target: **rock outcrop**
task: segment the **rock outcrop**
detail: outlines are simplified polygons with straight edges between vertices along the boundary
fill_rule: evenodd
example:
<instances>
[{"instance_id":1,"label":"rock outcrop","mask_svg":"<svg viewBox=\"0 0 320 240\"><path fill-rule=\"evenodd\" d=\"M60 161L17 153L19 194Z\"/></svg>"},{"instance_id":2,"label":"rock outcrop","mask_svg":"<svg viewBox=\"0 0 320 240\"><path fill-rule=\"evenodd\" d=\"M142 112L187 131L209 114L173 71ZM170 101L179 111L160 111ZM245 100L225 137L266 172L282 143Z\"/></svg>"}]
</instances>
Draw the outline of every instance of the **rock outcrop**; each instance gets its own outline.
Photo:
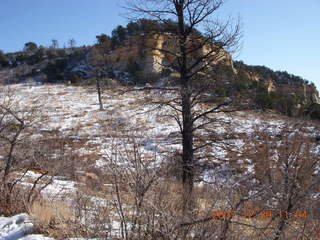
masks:
<instances>
[{"instance_id":1,"label":"rock outcrop","mask_svg":"<svg viewBox=\"0 0 320 240\"><path fill-rule=\"evenodd\" d=\"M275 93L279 94L283 96L293 96L300 99L300 104L304 105L306 104L313 103L320 104L319 94L315 86L307 81L297 76L283 72L278 71L276 72L264 66L251 66L247 65L242 62L236 62L235 64L238 72L240 71L242 75L244 75L246 79L263 84L268 92L269 93Z\"/></svg>"},{"instance_id":2,"label":"rock outcrop","mask_svg":"<svg viewBox=\"0 0 320 240\"><path fill-rule=\"evenodd\" d=\"M175 35L169 34L154 34L150 36L145 35L128 38L122 46L115 49L106 55L108 66L109 64L114 70L125 71L128 63L131 62L135 62L140 65L142 70L145 72L160 72L171 64L175 58L170 52L176 52L178 39ZM211 61L209 60L211 64L216 64L222 62L233 67L232 57L226 52L218 48L212 44L208 44L193 53L191 61L196 59L199 57L212 52L211 56L215 59ZM189 41L190 48L196 45L199 39L193 39ZM217 48L219 52L214 52L214 48Z\"/></svg>"}]
</instances>

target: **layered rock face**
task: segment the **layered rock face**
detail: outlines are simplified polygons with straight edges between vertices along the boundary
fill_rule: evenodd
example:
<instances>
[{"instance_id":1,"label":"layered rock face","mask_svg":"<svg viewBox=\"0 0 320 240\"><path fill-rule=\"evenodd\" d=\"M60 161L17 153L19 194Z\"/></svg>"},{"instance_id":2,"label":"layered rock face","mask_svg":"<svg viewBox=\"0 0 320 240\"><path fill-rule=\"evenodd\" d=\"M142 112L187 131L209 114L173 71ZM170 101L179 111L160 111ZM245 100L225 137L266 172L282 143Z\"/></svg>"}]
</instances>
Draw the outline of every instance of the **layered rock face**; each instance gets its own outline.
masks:
<instances>
[{"instance_id":1,"label":"layered rock face","mask_svg":"<svg viewBox=\"0 0 320 240\"><path fill-rule=\"evenodd\" d=\"M108 63L114 70L125 71L128 63L130 62L134 62L138 63L143 71L148 72L160 72L171 64L175 60L175 56L171 53L178 53L178 41L177 37L171 34L154 34L150 36L145 36L145 35L133 37L126 40L124 46L115 49L106 56ZM231 66L233 66L231 56L226 52L220 49L217 53L214 50L215 46L212 44L208 44L203 47L193 52L191 59L188 61L192 62L199 57L211 52L212 62L210 58L209 59L210 64L216 64L222 61ZM198 46L200 39L190 39L188 49L194 49Z\"/></svg>"},{"instance_id":2,"label":"layered rock face","mask_svg":"<svg viewBox=\"0 0 320 240\"><path fill-rule=\"evenodd\" d=\"M320 104L320 101L319 94L315 86L307 84L282 84L276 83L273 79L269 78L265 78L261 75L256 73L246 72L247 77L253 81L261 82L266 86L268 93L275 92L285 95L293 95L301 97L303 97L305 103L306 102L310 102Z\"/></svg>"},{"instance_id":3,"label":"layered rock face","mask_svg":"<svg viewBox=\"0 0 320 240\"><path fill-rule=\"evenodd\" d=\"M294 95L303 97L306 102L311 102L315 103L320 104L319 95L319 94L315 87L311 85L305 85L307 84L299 85L293 85L283 84L279 84L277 88L277 91L283 93L292 94Z\"/></svg>"}]
</instances>

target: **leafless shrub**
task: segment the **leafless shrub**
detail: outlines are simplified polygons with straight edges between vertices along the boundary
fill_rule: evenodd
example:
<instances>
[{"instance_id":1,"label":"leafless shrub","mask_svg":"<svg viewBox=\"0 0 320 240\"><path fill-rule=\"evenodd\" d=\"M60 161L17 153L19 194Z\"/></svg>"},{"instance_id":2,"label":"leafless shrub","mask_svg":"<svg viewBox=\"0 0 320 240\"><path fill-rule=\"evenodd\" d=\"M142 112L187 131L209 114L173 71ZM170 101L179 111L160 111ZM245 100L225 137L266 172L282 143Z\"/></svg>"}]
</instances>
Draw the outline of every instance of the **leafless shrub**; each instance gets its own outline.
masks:
<instances>
[{"instance_id":1,"label":"leafless shrub","mask_svg":"<svg viewBox=\"0 0 320 240\"><path fill-rule=\"evenodd\" d=\"M167 156L148 155L144 150L140 138L130 138L122 141L116 139L112 147L112 151L106 153L106 167L105 171L108 172L108 177L110 184L108 190L110 194L112 209L117 215L113 220L119 222L119 227L117 236L121 239L223 239L236 238L238 233L236 228L237 224L230 219L227 221L219 219L213 219L213 209L236 210L242 209L249 200L257 196L254 194L250 194L250 189L246 190L243 185L239 184L234 186L224 186L213 183L196 186L192 194L186 196L183 184L177 178L171 164L163 160ZM177 152L172 158L180 158Z\"/></svg>"},{"instance_id":2,"label":"leafless shrub","mask_svg":"<svg viewBox=\"0 0 320 240\"><path fill-rule=\"evenodd\" d=\"M1 194L0 201L1 211L5 214L22 210L25 203L31 201L34 188L31 188L27 198L24 197L26 189L19 186L18 188L14 189L17 185L18 179L12 179L11 174L23 166L27 162L23 155L28 150L25 147L30 138L30 130L35 117L36 112L34 108L25 109L20 106L21 102L10 89L3 89L0 98L0 155L1 157L0 172L2 180L1 187ZM15 204L18 198L21 200L21 204Z\"/></svg>"},{"instance_id":3,"label":"leafless shrub","mask_svg":"<svg viewBox=\"0 0 320 240\"><path fill-rule=\"evenodd\" d=\"M254 161L255 180L262 186L266 186L264 192L259 202L255 202L260 209L271 209L274 211L273 216L270 220L264 227L270 226L272 230L268 237L275 240L284 239L313 239L316 234L311 224L314 220L315 206L319 201L319 185L320 181L319 170L320 163L319 152L319 147L316 143L313 136L305 133L304 129L306 124L302 122L289 122L281 128L280 132L276 134L268 132L257 132L255 139L249 146L245 155Z\"/></svg>"}]
</instances>

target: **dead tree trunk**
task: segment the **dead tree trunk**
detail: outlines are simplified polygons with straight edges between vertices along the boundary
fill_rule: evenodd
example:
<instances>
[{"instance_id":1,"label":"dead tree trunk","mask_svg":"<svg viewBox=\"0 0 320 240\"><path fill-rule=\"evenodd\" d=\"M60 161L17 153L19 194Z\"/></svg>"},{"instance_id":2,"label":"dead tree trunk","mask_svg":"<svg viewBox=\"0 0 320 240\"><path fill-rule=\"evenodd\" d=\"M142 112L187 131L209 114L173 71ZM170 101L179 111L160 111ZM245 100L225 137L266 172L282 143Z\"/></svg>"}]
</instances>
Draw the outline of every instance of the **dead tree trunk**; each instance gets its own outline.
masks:
<instances>
[{"instance_id":1,"label":"dead tree trunk","mask_svg":"<svg viewBox=\"0 0 320 240\"><path fill-rule=\"evenodd\" d=\"M193 162L193 126L191 106L191 96L192 92L190 79L188 78L187 63L187 51L186 47L188 34L185 29L184 15L183 4L176 4L175 6L178 17L179 39L179 44L181 56L179 69L180 68L181 99L182 109L182 145L183 149L182 160L183 165L182 168L182 177L183 183L188 191L191 193L193 188L194 175Z\"/></svg>"},{"instance_id":2,"label":"dead tree trunk","mask_svg":"<svg viewBox=\"0 0 320 240\"><path fill-rule=\"evenodd\" d=\"M191 94L182 92L182 106L183 112L182 110L183 124L182 142L183 150L182 158L183 166L183 170L182 175L183 183L187 185L190 192L192 191L193 185L193 174L194 176L193 169L193 144L192 119L191 110L190 95ZM184 89L181 90L184 91Z\"/></svg>"}]
</instances>

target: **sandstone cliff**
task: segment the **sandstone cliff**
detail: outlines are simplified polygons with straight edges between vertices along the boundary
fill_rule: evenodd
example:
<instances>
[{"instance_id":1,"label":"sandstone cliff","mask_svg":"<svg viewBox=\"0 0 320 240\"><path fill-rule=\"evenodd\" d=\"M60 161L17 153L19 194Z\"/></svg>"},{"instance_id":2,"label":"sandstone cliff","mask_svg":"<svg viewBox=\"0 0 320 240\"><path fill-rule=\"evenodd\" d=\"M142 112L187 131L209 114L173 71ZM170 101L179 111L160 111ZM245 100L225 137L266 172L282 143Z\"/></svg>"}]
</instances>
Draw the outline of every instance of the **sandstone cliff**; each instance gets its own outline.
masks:
<instances>
[{"instance_id":1,"label":"sandstone cliff","mask_svg":"<svg viewBox=\"0 0 320 240\"><path fill-rule=\"evenodd\" d=\"M293 96L300 99L300 104L306 104L313 103L320 104L319 94L314 84L310 83L306 80L288 73L279 71L274 71L264 66L251 66L247 65L240 61L236 61L234 64L238 74L247 80L263 84L268 92L269 93L276 93L285 96Z\"/></svg>"},{"instance_id":2,"label":"sandstone cliff","mask_svg":"<svg viewBox=\"0 0 320 240\"><path fill-rule=\"evenodd\" d=\"M174 62L174 56L169 52L176 52L178 38L171 34L152 34L154 35L147 36L143 35L130 38L126 40L123 46L117 48L107 54L106 61L110 67L111 67L115 70L125 71L128 63L133 61L139 64L144 72L160 72ZM228 65L233 66L232 58L227 52L220 50L217 52L213 52L212 55L215 59L211 64L216 64L220 62L223 62ZM215 49L213 44L208 44L193 53L192 58L194 60L199 57ZM190 48L194 46L198 40L198 39L189 40Z\"/></svg>"}]
</instances>

